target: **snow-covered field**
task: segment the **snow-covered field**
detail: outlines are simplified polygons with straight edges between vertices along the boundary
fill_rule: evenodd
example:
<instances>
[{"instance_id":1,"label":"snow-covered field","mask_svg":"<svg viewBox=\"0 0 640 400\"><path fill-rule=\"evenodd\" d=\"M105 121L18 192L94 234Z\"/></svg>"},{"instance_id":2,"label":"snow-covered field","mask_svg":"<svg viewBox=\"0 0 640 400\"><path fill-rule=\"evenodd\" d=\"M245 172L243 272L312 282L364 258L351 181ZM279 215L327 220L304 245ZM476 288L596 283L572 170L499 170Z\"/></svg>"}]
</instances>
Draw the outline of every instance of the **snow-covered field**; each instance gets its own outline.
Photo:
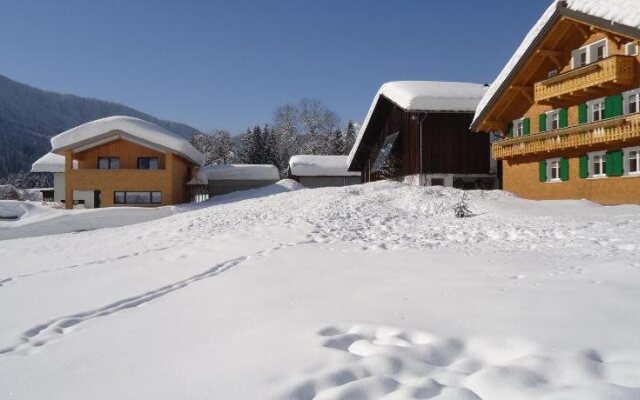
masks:
<instances>
[{"instance_id":1,"label":"snow-covered field","mask_svg":"<svg viewBox=\"0 0 640 400\"><path fill-rule=\"evenodd\" d=\"M198 206L185 207L164 218L120 227L0 241L0 399L413 399L504 400L535 399L628 400L640 398L640 206L603 207L582 201L540 202L522 200L501 192L467 192L474 218L455 219L451 207L461 198L461 191L439 188L420 188L385 182L342 188L302 190L288 180L271 187L222 197ZM6 226L20 221L2 222L0 236L20 230ZM62 212L68 222L87 211ZM100 210L103 221L118 209Z\"/></svg>"}]
</instances>

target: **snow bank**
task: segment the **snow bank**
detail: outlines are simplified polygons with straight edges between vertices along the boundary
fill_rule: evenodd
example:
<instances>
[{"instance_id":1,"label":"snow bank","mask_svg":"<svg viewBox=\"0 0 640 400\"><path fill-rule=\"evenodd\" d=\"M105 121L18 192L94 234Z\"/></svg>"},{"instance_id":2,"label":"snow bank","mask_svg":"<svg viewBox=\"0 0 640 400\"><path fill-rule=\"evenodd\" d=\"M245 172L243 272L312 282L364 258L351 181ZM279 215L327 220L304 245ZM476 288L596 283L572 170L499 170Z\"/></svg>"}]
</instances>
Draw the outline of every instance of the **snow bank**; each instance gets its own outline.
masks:
<instances>
[{"instance_id":1,"label":"snow bank","mask_svg":"<svg viewBox=\"0 0 640 400\"><path fill-rule=\"evenodd\" d=\"M220 165L211 165L200 169L200 173L201 179L210 180L269 180L276 181L280 179L279 171L274 165L268 164L224 164Z\"/></svg>"},{"instance_id":2,"label":"snow bank","mask_svg":"<svg viewBox=\"0 0 640 400\"><path fill-rule=\"evenodd\" d=\"M383 84L375 96L367 115L349 155L347 165L351 164L377 104L382 95L406 111L413 111L436 112L440 111L453 112L474 112L478 104L485 94L488 88L484 84L455 82L419 81L397 81Z\"/></svg>"},{"instance_id":3,"label":"snow bank","mask_svg":"<svg viewBox=\"0 0 640 400\"><path fill-rule=\"evenodd\" d=\"M555 0L547 9L525 37L520 45L495 80L478 105L475 114L473 124L478 119L488 105L503 88L518 65L523 61L523 57L540 37L541 33L556 19L558 8L563 6L561 1ZM636 0L567 0L566 4L568 9L596 17L610 20L611 22L640 29L640 3Z\"/></svg>"},{"instance_id":4,"label":"snow bank","mask_svg":"<svg viewBox=\"0 0 640 400\"><path fill-rule=\"evenodd\" d=\"M345 187L303 190L287 179L271 187L282 192L239 200L240 192L162 219L114 228L0 242L0 300L4 306L0 320L0 398L33 399L193 398L226 399L336 399L603 400L638 400L640 387L640 326L636 317L640 296L640 206L603 207L586 201L527 201L499 191L470 191L465 198L475 217L456 219L451 208L462 198L462 191L439 187L420 187L384 182Z\"/></svg>"},{"instance_id":5,"label":"snow bank","mask_svg":"<svg viewBox=\"0 0 640 400\"><path fill-rule=\"evenodd\" d=\"M299 176L359 176L360 172L348 172L348 156L330 155L295 155L289 159L289 168L292 175Z\"/></svg>"},{"instance_id":6,"label":"snow bank","mask_svg":"<svg viewBox=\"0 0 640 400\"><path fill-rule=\"evenodd\" d=\"M172 151L197 165L202 165L205 159L204 155L183 138L159 126L147 121L132 117L124 116L113 116L89 122L59 134L51 138L52 152L58 152L83 146L92 142L113 138L113 131L122 131L133 139L159 146Z\"/></svg>"},{"instance_id":7,"label":"snow bank","mask_svg":"<svg viewBox=\"0 0 640 400\"><path fill-rule=\"evenodd\" d=\"M23 203L15 201L0 201L0 220L16 220L20 219L23 215L27 213L27 209Z\"/></svg>"}]
</instances>

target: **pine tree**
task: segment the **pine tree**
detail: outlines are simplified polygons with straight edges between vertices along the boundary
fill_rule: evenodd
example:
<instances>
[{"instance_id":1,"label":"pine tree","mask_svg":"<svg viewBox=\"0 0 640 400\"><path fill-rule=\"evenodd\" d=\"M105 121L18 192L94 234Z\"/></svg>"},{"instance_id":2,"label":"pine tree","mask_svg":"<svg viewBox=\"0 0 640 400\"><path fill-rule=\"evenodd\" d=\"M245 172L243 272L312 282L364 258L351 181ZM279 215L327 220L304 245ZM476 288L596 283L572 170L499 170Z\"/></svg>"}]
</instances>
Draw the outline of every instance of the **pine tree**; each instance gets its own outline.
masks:
<instances>
[{"instance_id":1,"label":"pine tree","mask_svg":"<svg viewBox=\"0 0 640 400\"><path fill-rule=\"evenodd\" d=\"M232 140L229 132L225 130L220 129L213 132L211 136L212 158L212 162L216 164L226 164L233 163L237 157L237 152Z\"/></svg>"},{"instance_id":2,"label":"pine tree","mask_svg":"<svg viewBox=\"0 0 640 400\"><path fill-rule=\"evenodd\" d=\"M354 122L350 119L347 125L347 127L343 137L344 144L343 145L343 152L340 154L348 155L355 143L356 138L357 134L356 129Z\"/></svg>"},{"instance_id":3,"label":"pine tree","mask_svg":"<svg viewBox=\"0 0 640 400\"><path fill-rule=\"evenodd\" d=\"M194 133L190 139L190 143L205 156L205 166L213 163L213 157L214 159L212 141L210 136L203 133Z\"/></svg>"},{"instance_id":4,"label":"pine tree","mask_svg":"<svg viewBox=\"0 0 640 400\"><path fill-rule=\"evenodd\" d=\"M344 148L345 143L344 142L344 138L342 130L336 129L330 137L328 141L328 154L335 155L343 155L345 151Z\"/></svg>"}]
</instances>

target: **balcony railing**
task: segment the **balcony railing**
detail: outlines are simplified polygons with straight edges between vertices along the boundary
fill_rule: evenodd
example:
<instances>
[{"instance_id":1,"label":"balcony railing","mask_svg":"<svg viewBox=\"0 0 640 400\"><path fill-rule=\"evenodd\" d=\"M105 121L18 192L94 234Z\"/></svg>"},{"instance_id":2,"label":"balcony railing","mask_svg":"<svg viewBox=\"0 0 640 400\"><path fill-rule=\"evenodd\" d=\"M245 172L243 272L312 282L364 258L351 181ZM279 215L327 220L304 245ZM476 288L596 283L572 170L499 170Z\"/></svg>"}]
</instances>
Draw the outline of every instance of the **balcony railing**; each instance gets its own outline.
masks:
<instances>
[{"instance_id":1,"label":"balcony railing","mask_svg":"<svg viewBox=\"0 0 640 400\"><path fill-rule=\"evenodd\" d=\"M615 55L591 64L581 67L534 84L534 101L540 103L569 102L579 100L584 96L593 98L598 89L605 90L634 84L636 58L631 56Z\"/></svg>"},{"instance_id":2,"label":"balcony railing","mask_svg":"<svg viewBox=\"0 0 640 400\"><path fill-rule=\"evenodd\" d=\"M494 159L502 159L525 155L548 152L570 148L593 145L614 141L622 141L634 138L640 138L640 114L632 114L587 124L580 125L538 134L508 139L493 143L492 150Z\"/></svg>"}]
</instances>

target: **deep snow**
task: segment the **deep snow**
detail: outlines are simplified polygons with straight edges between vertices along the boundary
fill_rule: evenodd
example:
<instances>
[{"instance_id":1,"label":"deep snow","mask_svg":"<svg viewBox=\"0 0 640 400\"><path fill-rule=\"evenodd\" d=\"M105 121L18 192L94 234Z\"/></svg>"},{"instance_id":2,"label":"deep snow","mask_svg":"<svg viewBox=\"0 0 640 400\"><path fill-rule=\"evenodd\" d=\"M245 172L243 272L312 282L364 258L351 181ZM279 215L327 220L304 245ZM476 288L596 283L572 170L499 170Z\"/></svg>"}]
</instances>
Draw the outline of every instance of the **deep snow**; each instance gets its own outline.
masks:
<instances>
[{"instance_id":1,"label":"deep snow","mask_svg":"<svg viewBox=\"0 0 640 400\"><path fill-rule=\"evenodd\" d=\"M293 182L285 181L271 187L220 197L165 218L127 226L51 236L0 241L0 299L0 398L31 399L47 398L138 399L427 399L640 399L640 264L637 260L640 226L640 206L603 207L584 201L535 202L519 199L502 192L467 192L474 218L455 219L451 208L461 197L461 191L442 188L421 188L385 182L350 187L303 190Z\"/></svg>"}]
</instances>

